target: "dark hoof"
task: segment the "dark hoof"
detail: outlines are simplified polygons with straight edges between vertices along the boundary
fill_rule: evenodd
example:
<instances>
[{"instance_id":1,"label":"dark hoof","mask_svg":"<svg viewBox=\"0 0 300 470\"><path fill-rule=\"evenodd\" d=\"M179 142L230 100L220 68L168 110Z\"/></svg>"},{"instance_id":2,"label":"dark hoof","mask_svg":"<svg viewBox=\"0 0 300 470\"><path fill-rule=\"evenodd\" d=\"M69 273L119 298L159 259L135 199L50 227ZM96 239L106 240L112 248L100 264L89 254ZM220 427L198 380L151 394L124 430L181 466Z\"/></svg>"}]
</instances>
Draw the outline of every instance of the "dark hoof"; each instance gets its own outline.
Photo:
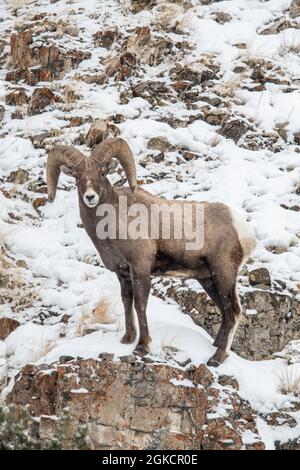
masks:
<instances>
[{"instance_id":1,"label":"dark hoof","mask_svg":"<svg viewBox=\"0 0 300 470\"><path fill-rule=\"evenodd\" d=\"M136 333L132 334L127 334L127 333L121 338L120 342L123 344L132 344L134 341L136 337Z\"/></svg>"},{"instance_id":2,"label":"dark hoof","mask_svg":"<svg viewBox=\"0 0 300 470\"><path fill-rule=\"evenodd\" d=\"M221 363L217 360L213 358L210 358L207 363L208 366L213 367L218 367Z\"/></svg>"},{"instance_id":3,"label":"dark hoof","mask_svg":"<svg viewBox=\"0 0 300 470\"><path fill-rule=\"evenodd\" d=\"M142 356L144 356L148 354L149 352L149 347L146 345L142 344L138 344L135 349L134 352L139 355Z\"/></svg>"},{"instance_id":4,"label":"dark hoof","mask_svg":"<svg viewBox=\"0 0 300 470\"><path fill-rule=\"evenodd\" d=\"M225 360L228 356L228 354L223 350L218 349L212 357L208 360L207 365L213 367L217 367L225 361Z\"/></svg>"}]
</instances>

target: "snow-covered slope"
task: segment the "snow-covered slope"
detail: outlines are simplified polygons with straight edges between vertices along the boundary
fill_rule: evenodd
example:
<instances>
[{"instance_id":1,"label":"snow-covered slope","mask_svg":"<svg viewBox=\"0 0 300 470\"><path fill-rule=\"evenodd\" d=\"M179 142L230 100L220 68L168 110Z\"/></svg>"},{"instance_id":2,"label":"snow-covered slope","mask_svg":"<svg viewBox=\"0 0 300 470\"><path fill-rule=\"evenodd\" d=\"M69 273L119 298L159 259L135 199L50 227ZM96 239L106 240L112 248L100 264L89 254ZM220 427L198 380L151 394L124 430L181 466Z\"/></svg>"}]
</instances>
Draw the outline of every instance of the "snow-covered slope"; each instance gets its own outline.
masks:
<instances>
[{"instance_id":1,"label":"snow-covered slope","mask_svg":"<svg viewBox=\"0 0 300 470\"><path fill-rule=\"evenodd\" d=\"M0 314L17 319L21 324L1 345L2 375L10 377L27 362L53 362L63 355L94 357L105 351L123 356L135 348L119 344L123 328L123 311L116 277L101 266L92 244L80 224L75 186L71 178L61 176L58 194L54 204L33 205L33 201L43 197L46 156L45 145L37 149L32 142L35 137L47 132L46 147L58 142L77 145L81 150L88 152L83 140L94 118L109 118L131 146L136 159L138 176L143 187L154 193L168 197L226 202L244 214L254 228L258 241L251 267L267 267L274 282L279 281L284 291L299 298L300 268L300 218L299 213L300 171L299 162L300 102L300 21L287 15L291 1L232 0L203 5L200 1L178 2L176 12L168 16L168 7L159 6L133 14L130 2L108 1L39 1L2 2L0 6L0 45L4 59L0 74L0 102L5 109L1 130L0 166L1 178L0 207L1 220L0 239L10 275L15 276L13 288L5 286ZM54 42L63 48L91 51L91 58L83 61L59 80L37 84L49 87L59 99L36 115L27 116L27 104L17 106L6 104L5 96L21 85L29 97L36 87L22 82L14 84L4 80L11 67L9 60L9 36L25 24L33 26L40 13L42 19L39 32L34 37L34 44ZM154 354L164 355L167 347L178 349L172 360L189 358L196 364L207 361L213 350L212 339L174 304L151 296L148 311ZM281 393L282 375L286 375L287 365L283 359L257 362L247 361L232 353L217 372L235 376L239 380L241 393L259 413L290 408L295 396ZM172 44L171 52L165 51L152 62L146 59L147 46L135 50L141 57L126 80L117 80L113 74L102 83L88 83L88 78L104 73L110 60L126 50L126 42L136 34L136 29L144 26L152 29L152 53L156 57L157 40L168 39ZM291 429L273 429L261 420L260 429L270 448L275 440L295 439L300 433L300 411L290 411L299 423ZM177 70L191 65L191 69L213 73L207 84L200 81L191 89L195 96L188 96L189 88L178 93L174 84L185 86L187 81ZM98 31L116 29L119 35L110 50L95 46L94 36ZM98 323L91 312L102 298L111 300L114 308ZM239 140L230 138L223 119L238 120L246 126ZM158 159L159 151L147 148L149 139L162 137L169 143L169 149ZM272 34L259 34L284 15L291 24ZM28 172L24 183L12 180L11 172L20 168ZM225 115L221 120L213 121L205 116L215 113L217 108ZM62 32L66 22L78 31L73 35ZM61 28L53 32L42 25L61 22ZM137 92L135 87L148 80L147 93ZM153 89L158 81L168 89L160 94ZM300 376L300 364L295 364L291 373L295 377ZM81 118L79 127L70 125L72 118ZM119 173L111 174L113 184L120 180ZM62 315L70 315L68 322L61 322ZM16 109L24 118L15 118ZM70 90L75 99L68 101Z\"/></svg>"}]
</instances>

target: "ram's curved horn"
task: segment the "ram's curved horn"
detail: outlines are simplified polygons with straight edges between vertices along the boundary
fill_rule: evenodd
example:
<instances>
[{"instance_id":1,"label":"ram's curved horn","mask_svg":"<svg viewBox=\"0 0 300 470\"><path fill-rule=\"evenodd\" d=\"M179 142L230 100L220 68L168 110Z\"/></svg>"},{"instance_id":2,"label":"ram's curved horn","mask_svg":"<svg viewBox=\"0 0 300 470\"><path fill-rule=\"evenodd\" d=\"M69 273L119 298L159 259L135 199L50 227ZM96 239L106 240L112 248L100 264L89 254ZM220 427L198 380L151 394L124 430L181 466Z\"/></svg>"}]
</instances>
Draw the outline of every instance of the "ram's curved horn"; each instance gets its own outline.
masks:
<instances>
[{"instance_id":1,"label":"ram's curved horn","mask_svg":"<svg viewBox=\"0 0 300 470\"><path fill-rule=\"evenodd\" d=\"M47 179L48 199L51 203L55 198L57 185L62 166L65 166L67 168L75 168L82 164L86 157L78 150L71 146L67 146L59 145L52 148L49 153L48 157L47 166Z\"/></svg>"},{"instance_id":2,"label":"ram's curved horn","mask_svg":"<svg viewBox=\"0 0 300 470\"><path fill-rule=\"evenodd\" d=\"M130 187L133 193L136 191L137 185L136 170L134 158L131 150L129 146L125 140L121 138L110 138L95 146L91 153L91 158L99 164L101 165L103 163L108 162L113 158L117 159L120 163L124 170Z\"/></svg>"}]
</instances>

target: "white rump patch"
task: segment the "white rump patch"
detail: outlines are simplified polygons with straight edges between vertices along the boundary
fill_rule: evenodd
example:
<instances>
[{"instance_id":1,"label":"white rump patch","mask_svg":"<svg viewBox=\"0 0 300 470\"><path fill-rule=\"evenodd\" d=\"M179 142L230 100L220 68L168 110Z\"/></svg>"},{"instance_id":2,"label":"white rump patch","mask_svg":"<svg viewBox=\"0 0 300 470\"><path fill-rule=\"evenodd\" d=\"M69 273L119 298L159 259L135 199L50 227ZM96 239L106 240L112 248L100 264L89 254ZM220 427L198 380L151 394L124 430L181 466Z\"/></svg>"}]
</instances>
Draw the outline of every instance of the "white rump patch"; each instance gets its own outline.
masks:
<instances>
[{"instance_id":1,"label":"white rump patch","mask_svg":"<svg viewBox=\"0 0 300 470\"><path fill-rule=\"evenodd\" d=\"M243 217L243 216L236 211L234 209L230 208L231 215L233 223L234 228L236 231L240 242L244 252L244 256L241 264L243 264L250 255L255 248L256 244L256 239L254 231L250 225Z\"/></svg>"}]
</instances>

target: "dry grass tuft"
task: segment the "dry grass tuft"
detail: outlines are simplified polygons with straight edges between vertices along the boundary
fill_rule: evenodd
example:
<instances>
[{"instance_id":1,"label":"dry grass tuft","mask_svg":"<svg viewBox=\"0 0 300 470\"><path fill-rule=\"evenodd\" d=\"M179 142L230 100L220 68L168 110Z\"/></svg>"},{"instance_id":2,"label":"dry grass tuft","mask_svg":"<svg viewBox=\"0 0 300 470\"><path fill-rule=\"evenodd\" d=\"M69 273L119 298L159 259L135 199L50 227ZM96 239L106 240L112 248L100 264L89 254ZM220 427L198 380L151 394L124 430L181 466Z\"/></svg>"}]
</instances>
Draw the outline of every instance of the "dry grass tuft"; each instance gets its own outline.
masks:
<instances>
[{"instance_id":1,"label":"dry grass tuft","mask_svg":"<svg viewBox=\"0 0 300 470\"><path fill-rule=\"evenodd\" d=\"M38 296L36 286L25 281L23 277L23 269L19 267L16 261L8 249L7 246L8 237L13 233L14 227L4 224L0 225L0 276L1 302L5 309L5 304L9 304L13 312L19 312L31 307Z\"/></svg>"},{"instance_id":2,"label":"dry grass tuft","mask_svg":"<svg viewBox=\"0 0 300 470\"><path fill-rule=\"evenodd\" d=\"M174 334L173 336L166 334L162 337L161 336L160 344L160 348L161 350L164 354L165 359L172 359L174 353L178 351L178 348L175 346L177 338L178 338L178 334Z\"/></svg>"},{"instance_id":3,"label":"dry grass tuft","mask_svg":"<svg viewBox=\"0 0 300 470\"><path fill-rule=\"evenodd\" d=\"M299 37L296 32L292 35L288 34L283 34L281 40L281 41L278 52L280 53L278 54L282 56L284 55L291 52L292 53L299 54L300 52L300 41Z\"/></svg>"},{"instance_id":4,"label":"dry grass tuft","mask_svg":"<svg viewBox=\"0 0 300 470\"><path fill-rule=\"evenodd\" d=\"M115 319L115 314L116 306L117 304L116 299L111 300L104 296L105 297L101 297L99 301L94 308L91 315L90 320L91 323L108 324L113 323Z\"/></svg>"},{"instance_id":5,"label":"dry grass tuft","mask_svg":"<svg viewBox=\"0 0 300 470\"><path fill-rule=\"evenodd\" d=\"M17 9L22 7L26 5L27 4L28 4L33 0L10 0L10 4L11 8Z\"/></svg>"},{"instance_id":6,"label":"dry grass tuft","mask_svg":"<svg viewBox=\"0 0 300 470\"><path fill-rule=\"evenodd\" d=\"M9 236L13 233L14 229L15 228L7 224L1 223L0 226L0 246L5 246L7 242Z\"/></svg>"},{"instance_id":7,"label":"dry grass tuft","mask_svg":"<svg viewBox=\"0 0 300 470\"><path fill-rule=\"evenodd\" d=\"M76 328L75 332L76 336L81 336L85 334L89 329L92 325L99 324L111 324L116 322L116 317L115 313L117 305L117 299L110 299L105 296L101 296L100 299L91 312L88 309L86 305L82 307L82 309Z\"/></svg>"},{"instance_id":8,"label":"dry grass tuft","mask_svg":"<svg viewBox=\"0 0 300 470\"><path fill-rule=\"evenodd\" d=\"M87 306L83 306L81 312L76 328L75 335L78 336L83 336L89 322L89 313L86 307Z\"/></svg>"},{"instance_id":9,"label":"dry grass tuft","mask_svg":"<svg viewBox=\"0 0 300 470\"><path fill-rule=\"evenodd\" d=\"M286 394L291 394L297 396L300 394L300 368L296 365L289 365L283 368L278 376L279 385L279 389L281 393Z\"/></svg>"},{"instance_id":10,"label":"dry grass tuft","mask_svg":"<svg viewBox=\"0 0 300 470\"><path fill-rule=\"evenodd\" d=\"M216 90L219 95L223 97L234 97L235 94L237 90L240 86L242 82L245 77L246 76L244 72L240 72L242 73L237 74L237 76L227 82L221 83L216 87Z\"/></svg>"},{"instance_id":11,"label":"dry grass tuft","mask_svg":"<svg viewBox=\"0 0 300 470\"><path fill-rule=\"evenodd\" d=\"M220 135L216 133L211 137L209 138L207 143L211 146L209 147L215 147L220 143L222 139L221 135Z\"/></svg>"},{"instance_id":12,"label":"dry grass tuft","mask_svg":"<svg viewBox=\"0 0 300 470\"><path fill-rule=\"evenodd\" d=\"M73 103L79 98L78 93L78 83L76 80L72 80L68 82L64 88L64 93L65 103L69 104L72 103Z\"/></svg>"},{"instance_id":13,"label":"dry grass tuft","mask_svg":"<svg viewBox=\"0 0 300 470\"><path fill-rule=\"evenodd\" d=\"M5 365L1 367L0 376L0 391L2 392L3 389L7 386L8 380L8 366L6 363Z\"/></svg>"},{"instance_id":14,"label":"dry grass tuft","mask_svg":"<svg viewBox=\"0 0 300 470\"><path fill-rule=\"evenodd\" d=\"M177 20L176 18L180 15L184 13L184 10L182 6L173 3L167 2L158 5L153 9L154 19L153 21L156 27L167 31L172 28L176 25Z\"/></svg>"}]
</instances>

